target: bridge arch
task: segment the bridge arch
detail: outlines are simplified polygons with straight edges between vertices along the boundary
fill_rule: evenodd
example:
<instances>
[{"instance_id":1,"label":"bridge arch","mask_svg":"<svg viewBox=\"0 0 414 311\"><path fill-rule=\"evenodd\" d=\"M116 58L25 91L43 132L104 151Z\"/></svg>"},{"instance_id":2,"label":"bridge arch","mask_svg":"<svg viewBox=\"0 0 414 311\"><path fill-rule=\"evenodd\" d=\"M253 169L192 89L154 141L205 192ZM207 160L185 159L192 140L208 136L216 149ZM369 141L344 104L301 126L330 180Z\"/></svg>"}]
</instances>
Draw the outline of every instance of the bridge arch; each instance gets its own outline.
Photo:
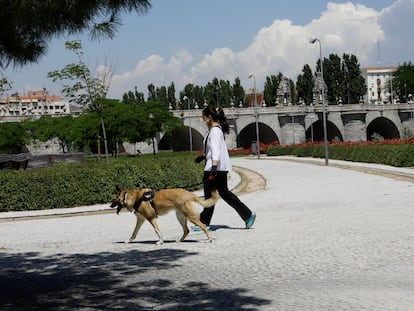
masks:
<instances>
[{"instance_id":1,"label":"bridge arch","mask_svg":"<svg viewBox=\"0 0 414 311\"><path fill-rule=\"evenodd\" d=\"M310 124L307 129L305 133L306 137L306 141L323 141L324 139L323 124L323 120L316 120L316 121ZM343 136L337 126L332 122L328 120L327 121L327 140L330 141L343 141Z\"/></svg>"},{"instance_id":2,"label":"bridge arch","mask_svg":"<svg viewBox=\"0 0 414 311\"><path fill-rule=\"evenodd\" d=\"M257 140L256 131L256 123L250 123L243 128L239 133L237 137L237 146L244 148L250 148L252 143ZM271 127L264 123L258 122L260 142L265 144L269 144L276 141L280 141L277 135Z\"/></svg>"},{"instance_id":3,"label":"bridge arch","mask_svg":"<svg viewBox=\"0 0 414 311\"><path fill-rule=\"evenodd\" d=\"M316 121L309 125L309 126L305 133L306 137L306 141L323 141L324 137L323 136L323 121L321 120L316 120ZM330 121L326 121L327 137L329 142L330 141L344 141L344 139L342 135L340 130L338 128L334 123Z\"/></svg>"},{"instance_id":4,"label":"bridge arch","mask_svg":"<svg viewBox=\"0 0 414 311\"><path fill-rule=\"evenodd\" d=\"M385 139L400 138L400 134L398 129L394 123L390 119L383 117L378 117L370 122L368 126L366 131L367 133L367 141L369 140L373 140L376 133Z\"/></svg>"},{"instance_id":5,"label":"bridge arch","mask_svg":"<svg viewBox=\"0 0 414 311\"><path fill-rule=\"evenodd\" d=\"M160 140L158 147L158 150L163 150L163 151L167 150L178 151L186 151L190 150L189 127L187 126L182 126L171 133L163 135ZM203 150L203 137L198 130L192 127L191 129L192 143L192 150Z\"/></svg>"}]
</instances>

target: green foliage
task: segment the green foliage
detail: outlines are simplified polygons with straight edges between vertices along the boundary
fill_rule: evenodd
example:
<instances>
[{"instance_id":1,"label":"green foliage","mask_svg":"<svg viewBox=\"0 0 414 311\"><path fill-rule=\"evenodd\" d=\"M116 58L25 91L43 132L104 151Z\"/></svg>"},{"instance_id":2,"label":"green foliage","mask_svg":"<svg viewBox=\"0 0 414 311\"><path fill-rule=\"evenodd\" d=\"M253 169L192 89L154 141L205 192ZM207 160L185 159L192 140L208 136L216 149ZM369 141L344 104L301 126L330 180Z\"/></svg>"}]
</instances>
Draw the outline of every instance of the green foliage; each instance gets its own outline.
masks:
<instances>
[{"instance_id":1,"label":"green foliage","mask_svg":"<svg viewBox=\"0 0 414 311\"><path fill-rule=\"evenodd\" d=\"M26 132L21 123L11 122L4 123L0 123L0 153L8 154L19 153L21 152L23 147L28 141L28 136Z\"/></svg>"},{"instance_id":2,"label":"green foliage","mask_svg":"<svg viewBox=\"0 0 414 311\"><path fill-rule=\"evenodd\" d=\"M375 132L371 135L371 140L376 141L383 141L384 139L384 137L379 134Z\"/></svg>"},{"instance_id":3,"label":"green foliage","mask_svg":"<svg viewBox=\"0 0 414 311\"><path fill-rule=\"evenodd\" d=\"M328 102L331 104L335 104L340 97L343 103L353 104L358 103L361 96L365 95L366 91L365 79L363 78L361 69L357 57L354 55L343 54L342 59L337 54L330 54L329 57L323 60L324 79L328 93ZM320 71L320 62L318 59L317 66L317 70Z\"/></svg>"},{"instance_id":4,"label":"green foliage","mask_svg":"<svg viewBox=\"0 0 414 311\"><path fill-rule=\"evenodd\" d=\"M101 112L103 109L102 99L105 99L109 86L109 82L104 77L100 78L93 77L89 68L83 61L82 57L83 55L82 45L80 41L66 41L65 44L66 49L74 52L78 58L78 63L72 63L59 70L52 71L48 73L48 78L51 78L53 82L60 81L63 83L62 93L69 101L85 107L88 106L92 111Z\"/></svg>"},{"instance_id":5,"label":"green foliage","mask_svg":"<svg viewBox=\"0 0 414 311\"><path fill-rule=\"evenodd\" d=\"M0 1L0 8L0 67L6 67L11 63L18 65L24 65L30 62L36 62L47 50L48 44L52 39L69 34L74 34L89 31L92 39L107 38L114 38L120 23L120 15L127 12L147 13L151 5L149 0L120 0L114 1L100 0L94 1L72 0L70 1Z\"/></svg>"},{"instance_id":6,"label":"green foliage","mask_svg":"<svg viewBox=\"0 0 414 311\"><path fill-rule=\"evenodd\" d=\"M302 69L302 73L298 76L297 81L297 90L299 99L301 99L304 103L309 105L311 102L312 104L313 96L314 78L310 67L307 63Z\"/></svg>"},{"instance_id":7,"label":"green foliage","mask_svg":"<svg viewBox=\"0 0 414 311\"><path fill-rule=\"evenodd\" d=\"M240 83L240 79L237 77L232 85L228 80L219 79L215 77L212 81L208 82L204 87L196 86L188 84L180 94L181 99L185 96L191 99L192 107L196 103L201 107L206 103L215 106L226 107L230 107L231 103L235 103L239 101L243 101L244 97L244 90ZM188 104L184 103L181 108L186 109L187 105Z\"/></svg>"},{"instance_id":8,"label":"green foliage","mask_svg":"<svg viewBox=\"0 0 414 311\"><path fill-rule=\"evenodd\" d=\"M32 120L27 120L23 122L23 126L30 134L32 140L44 142L51 139L55 138L57 139L61 149L64 153L71 151L72 143L75 139L75 134L76 134L73 130L74 118L71 116L65 116L58 118L50 116L43 116L38 119Z\"/></svg>"},{"instance_id":9,"label":"green foliage","mask_svg":"<svg viewBox=\"0 0 414 311\"><path fill-rule=\"evenodd\" d=\"M264 99L268 106L274 105L277 99L278 94L277 93L279 85L283 77L283 75L280 71L277 76L273 75L266 77L266 81L264 87Z\"/></svg>"},{"instance_id":10,"label":"green foliage","mask_svg":"<svg viewBox=\"0 0 414 311\"><path fill-rule=\"evenodd\" d=\"M48 78L50 78L54 81L60 81L64 83L63 85L62 92L70 101L88 109L90 111L95 112L99 115L104 143L106 158L108 162L108 149L106 128L104 119L102 116L106 101L106 97L110 84L111 74L105 70L105 73L98 77L93 77L89 68L83 61L82 57L83 55L82 45L80 41L66 41L65 45L67 49L74 52L78 58L78 63L66 65L63 69L53 71L48 73Z\"/></svg>"},{"instance_id":11,"label":"green foliage","mask_svg":"<svg viewBox=\"0 0 414 311\"><path fill-rule=\"evenodd\" d=\"M0 171L0 211L49 209L56 208L66 208L78 206L109 203L112 199L117 185L123 188L146 187L154 189L183 187L200 183L202 179L202 165L194 163L195 153L162 153L155 156L151 155L144 155L132 157L111 158L108 165L93 158L84 163L71 164L65 163L60 163L56 166L34 170ZM189 190L195 190L198 186Z\"/></svg>"},{"instance_id":12,"label":"green foliage","mask_svg":"<svg viewBox=\"0 0 414 311\"><path fill-rule=\"evenodd\" d=\"M401 102L406 102L410 100L409 95L414 96L414 65L410 62L405 62L401 65L400 65L393 75L393 91L396 90Z\"/></svg>"},{"instance_id":13,"label":"green foliage","mask_svg":"<svg viewBox=\"0 0 414 311\"><path fill-rule=\"evenodd\" d=\"M330 159L343 160L347 161L384 164L399 167L410 167L414 166L414 144L340 144L335 145L329 145L328 150ZM324 148L322 144L310 144L308 145L282 146L272 146L268 149L267 154L269 156L292 155L303 157L311 157L324 158Z\"/></svg>"},{"instance_id":14,"label":"green foliage","mask_svg":"<svg viewBox=\"0 0 414 311\"><path fill-rule=\"evenodd\" d=\"M145 102L144 95L144 93L140 92L138 92L138 87L137 89L136 85L134 91L129 91L123 94L122 99L123 102L129 104L133 104L137 105L142 104Z\"/></svg>"},{"instance_id":15,"label":"green foliage","mask_svg":"<svg viewBox=\"0 0 414 311\"><path fill-rule=\"evenodd\" d=\"M10 81L5 77L0 77L0 97L2 97L4 93L12 88L12 82Z\"/></svg>"}]
</instances>

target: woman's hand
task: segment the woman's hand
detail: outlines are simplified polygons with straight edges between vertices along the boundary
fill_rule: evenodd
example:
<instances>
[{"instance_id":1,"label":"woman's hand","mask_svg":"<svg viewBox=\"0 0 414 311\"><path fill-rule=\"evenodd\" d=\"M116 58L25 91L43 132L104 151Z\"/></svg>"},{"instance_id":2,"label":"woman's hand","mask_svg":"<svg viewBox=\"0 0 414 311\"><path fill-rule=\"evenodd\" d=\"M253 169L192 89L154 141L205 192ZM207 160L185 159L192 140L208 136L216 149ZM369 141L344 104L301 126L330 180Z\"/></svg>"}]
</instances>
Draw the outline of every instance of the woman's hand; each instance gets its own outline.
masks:
<instances>
[{"instance_id":1,"label":"woman's hand","mask_svg":"<svg viewBox=\"0 0 414 311\"><path fill-rule=\"evenodd\" d=\"M205 155L198 155L195 160L196 163L199 163L206 159Z\"/></svg>"}]
</instances>

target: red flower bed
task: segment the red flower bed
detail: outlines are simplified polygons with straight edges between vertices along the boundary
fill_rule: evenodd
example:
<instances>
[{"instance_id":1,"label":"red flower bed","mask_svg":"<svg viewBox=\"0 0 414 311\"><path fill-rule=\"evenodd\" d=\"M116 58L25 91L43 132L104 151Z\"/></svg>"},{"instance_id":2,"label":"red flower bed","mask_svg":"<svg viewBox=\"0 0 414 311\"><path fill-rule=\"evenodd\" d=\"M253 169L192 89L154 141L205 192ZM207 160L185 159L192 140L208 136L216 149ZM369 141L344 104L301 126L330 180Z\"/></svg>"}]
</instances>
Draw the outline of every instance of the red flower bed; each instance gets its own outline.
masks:
<instances>
[{"instance_id":1,"label":"red flower bed","mask_svg":"<svg viewBox=\"0 0 414 311\"><path fill-rule=\"evenodd\" d=\"M344 142L338 141L332 141L328 142L330 146L358 146L381 145L401 145L414 144L414 137L408 137L406 138L399 138L379 140L363 141L348 141ZM323 145L323 141L319 141L317 142L305 142L292 145L286 145L287 147L310 146L318 146Z\"/></svg>"}]
</instances>

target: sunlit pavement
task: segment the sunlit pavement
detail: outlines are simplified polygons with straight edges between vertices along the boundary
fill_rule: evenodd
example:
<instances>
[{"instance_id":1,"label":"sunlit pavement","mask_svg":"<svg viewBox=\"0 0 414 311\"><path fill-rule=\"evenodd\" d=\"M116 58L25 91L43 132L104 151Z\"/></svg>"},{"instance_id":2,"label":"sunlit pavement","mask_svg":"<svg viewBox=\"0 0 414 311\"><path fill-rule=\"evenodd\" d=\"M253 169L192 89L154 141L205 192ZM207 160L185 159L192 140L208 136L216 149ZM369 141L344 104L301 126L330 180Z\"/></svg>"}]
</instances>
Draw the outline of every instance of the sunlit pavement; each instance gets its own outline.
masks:
<instances>
[{"instance_id":1,"label":"sunlit pavement","mask_svg":"<svg viewBox=\"0 0 414 311\"><path fill-rule=\"evenodd\" d=\"M0 222L0 310L32 309L75 310L369 310L414 310L414 183L338 167L342 162L330 161L330 166L324 166L322 161L312 160L317 163L295 162L288 158L232 158L233 165L248 168L261 174L266 180L266 189L241 195L240 199L258 214L254 229L246 230L242 221L233 209L220 200L217 205L212 224L214 241L210 244L203 233L191 233L184 243L174 241L182 233L173 213L158 219L166 241L162 246L155 245L156 236L149 224L143 226L135 242L128 245L122 242L130 237L136 217L126 211L117 216L115 212L97 215ZM409 174L414 170L375 166L375 169L394 170Z\"/></svg>"}]
</instances>

